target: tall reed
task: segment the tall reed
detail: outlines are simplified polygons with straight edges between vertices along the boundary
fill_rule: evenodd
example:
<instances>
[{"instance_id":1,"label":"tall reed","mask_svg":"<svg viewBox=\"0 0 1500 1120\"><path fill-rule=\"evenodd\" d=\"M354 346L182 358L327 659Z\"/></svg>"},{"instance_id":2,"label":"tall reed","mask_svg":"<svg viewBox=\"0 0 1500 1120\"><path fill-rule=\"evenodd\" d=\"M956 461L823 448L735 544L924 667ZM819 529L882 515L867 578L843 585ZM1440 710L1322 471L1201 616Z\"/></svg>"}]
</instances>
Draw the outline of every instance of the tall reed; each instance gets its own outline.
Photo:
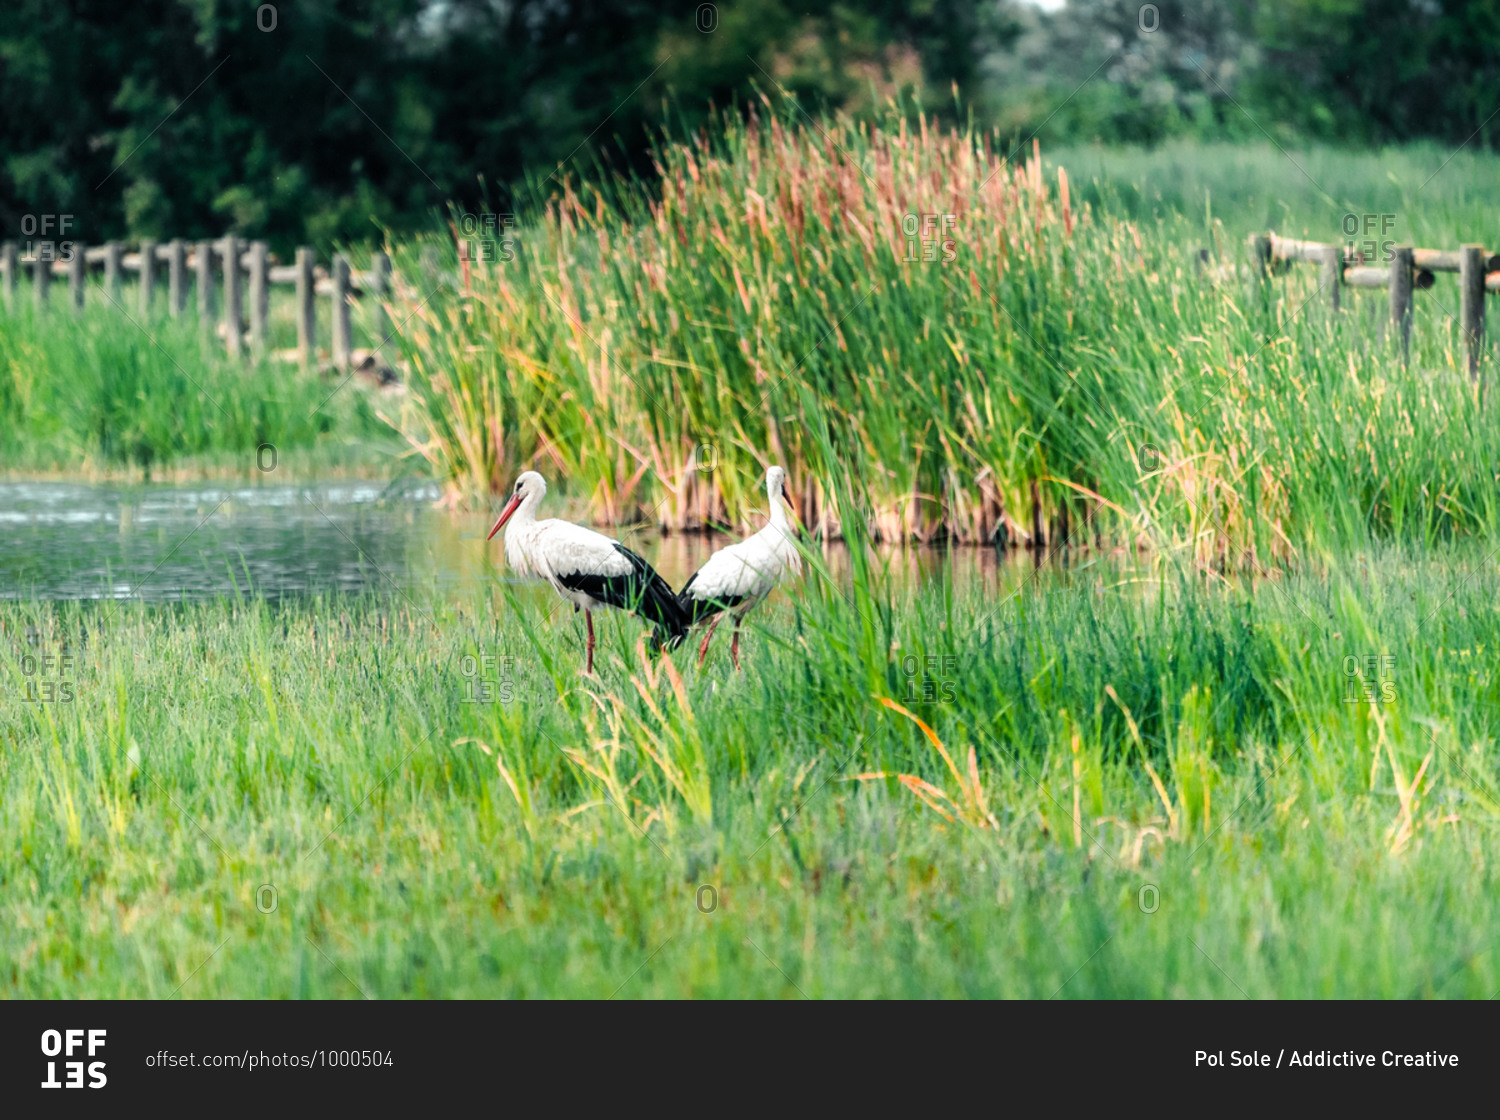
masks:
<instances>
[{"instance_id":1,"label":"tall reed","mask_svg":"<svg viewBox=\"0 0 1500 1120\"><path fill-rule=\"evenodd\" d=\"M747 522L761 470L784 463L804 522L825 535L842 532L828 489L835 474L852 480L872 538L986 540L1143 544L1186 549L1203 562L1267 566L1313 543L1391 535L1416 540L1493 529L1496 427L1459 370L1458 342L1441 287L1423 295L1409 361L1393 346L1372 298L1351 297L1338 320L1327 314L1312 268L1261 282L1241 263L1239 246L1212 222L1213 267L1201 273L1183 249L1205 233L1180 214L1142 225L1078 202L1065 167L1046 171L1035 147L1013 162L982 135L894 117L884 126L783 117L766 107L660 150L657 186L613 179L555 184L494 260L464 261L461 285L424 289L409 246L393 311L412 376L411 408L393 420L449 484L451 501L481 501L527 466L563 477L594 520L652 520L671 530ZM808 407L832 421L831 455L812 437Z\"/></svg>"}]
</instances>

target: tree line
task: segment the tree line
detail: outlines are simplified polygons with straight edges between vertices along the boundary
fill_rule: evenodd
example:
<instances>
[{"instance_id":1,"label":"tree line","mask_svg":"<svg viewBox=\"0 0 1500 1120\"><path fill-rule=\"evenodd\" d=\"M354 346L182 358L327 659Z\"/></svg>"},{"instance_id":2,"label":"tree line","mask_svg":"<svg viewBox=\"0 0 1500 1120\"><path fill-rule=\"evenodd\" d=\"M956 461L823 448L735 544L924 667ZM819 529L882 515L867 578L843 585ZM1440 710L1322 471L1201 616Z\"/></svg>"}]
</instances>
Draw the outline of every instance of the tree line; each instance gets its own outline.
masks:
<instances>
[{"instance_id":1,"label":"tree line","mask_svg":"<svg viewBox=\"0 0 1500 1120\"><path fill-rule=\"evenodd\" d=\"M1001 139L1153 144L1174 136L1378 143L1422 138L1492 147L1500 62L1500 3L1447 0L1072 0L1053 12L1013 0L879 0L856 7L833 0L665 0L659 4L625 0L136 0L13 0L0 39L0 232L11 239L40 215L69 214L75 236L91 242L126 236L209 236L231 229L278 244L373 240L383 231L430 227L448 207L504 210L554 184L558 170L587 175L603 168L650 176L653 138L702 127L709 115L761 97L819 112L877 113L893 103L994 129Z\"/></svg>"}]
</instances>

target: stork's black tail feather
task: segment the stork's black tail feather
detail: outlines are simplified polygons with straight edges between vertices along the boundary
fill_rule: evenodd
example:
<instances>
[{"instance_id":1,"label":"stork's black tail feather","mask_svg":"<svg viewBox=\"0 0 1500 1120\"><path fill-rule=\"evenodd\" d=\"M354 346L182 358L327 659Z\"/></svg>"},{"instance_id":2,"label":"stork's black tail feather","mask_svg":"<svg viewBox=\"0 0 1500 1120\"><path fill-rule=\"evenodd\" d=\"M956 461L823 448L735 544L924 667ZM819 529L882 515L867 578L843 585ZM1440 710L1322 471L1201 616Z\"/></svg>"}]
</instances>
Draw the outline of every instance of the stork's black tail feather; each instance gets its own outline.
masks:
<instances>
[{"instance_id":1,"label":"stork's black tail feather","mask_svg":"<svg viewBox=\"0 0 1500 1120\"><path fill-rule=\"evenodd\" d=\"M676 597L679 608L689 629L721 612L734 609L744 602L744 596L701 597L692 593L693 586L698 576L696 572Z\"/></svg>"},{"instance_id":2,"label":"stork's black tail feather","mask_svg":"<svg viewBox=\"0 0 1500 1120\"><path fill-rule=\"evenodd\" d=\"M629 559L636 575L630 607L641 617L655 624L649 640L650 649L655 655L663 650L676 648L686 637L690 624L681 609L677 597L662 577L642 558L624 546L616 543L615 547Z\"/></svg>"}]
</instances>

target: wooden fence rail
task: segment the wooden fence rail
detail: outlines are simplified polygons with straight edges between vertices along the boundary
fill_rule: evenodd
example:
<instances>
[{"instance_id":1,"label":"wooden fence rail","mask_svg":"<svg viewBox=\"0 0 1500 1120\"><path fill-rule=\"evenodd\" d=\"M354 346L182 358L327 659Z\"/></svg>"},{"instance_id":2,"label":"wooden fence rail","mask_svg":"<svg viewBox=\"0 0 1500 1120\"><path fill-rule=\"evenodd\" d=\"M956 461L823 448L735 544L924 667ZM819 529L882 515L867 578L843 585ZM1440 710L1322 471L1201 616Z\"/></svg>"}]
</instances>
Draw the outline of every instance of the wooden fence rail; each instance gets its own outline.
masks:
<instances>
[{"instance_id":1,"label":"wooden fence rail","mask_svg":"<svg viewBox=\"0 0 1500 1120\"><path fill-rule=\"evenodd\" d=\"M1262 278L1274 269L1300 261L1320 264L1320 286L1333 312L1340 309L1340 288L1388 288L1391 323L1401 336L1403 353L1409 349L1413 292L1433 287L1436 272L1458 273L1461 299L1459 319L1465 343L1469 375L1477 381L1484 346L1486 292L1500 292L1500 256L1471 243L1454 250L1427 249L1392 245L1388 265L1369 264L1355 247L1285 238L1272 234L1254 234L1248 239L1249 251Z\"/></svg>"},{"instance_id":2,"label":"wooden fence rail","mask_svg":"<svg viewBox=\"0 0 1500 1120\"><path fill-rule=\"evenodd\" d=\"M131 252L119 241L88 247L74 240L66 260L59 254L22 256L15 241L0 244L0 288L7 308L15 306L23 275L29 269L35 302L41 307L48 306L53 277L66 277L72 308L84 308L92 271L103 277L98 289L109 304L146 317L158 300L158 280L165 270L167 312L175 318L188 309L188 274L192 273L198 317L207 325L219 314L228 351L238 355L247 346L256 356L267 353L271 287L293 285L298 359L306 367L317 359L317 298L327 298L331 305L330 351L334 365L347 366L352 352L350 303L363 295L373 298L372 330L378 343L388 324L383 304L391 293L391 262L386 252L373 252L369 270L352 270L345 254L336 254L327 269L317 264L312 248L298 247L294 265L278 264L264 241L245 242L231 234L216 241L143 241ZM134 272L138 279L136 307L128 310L121 301L122 272ZM436 274L435 260L424 253L423 267ZM248 325L245 316L248 295Z\"/></svg>"}]
</instances>

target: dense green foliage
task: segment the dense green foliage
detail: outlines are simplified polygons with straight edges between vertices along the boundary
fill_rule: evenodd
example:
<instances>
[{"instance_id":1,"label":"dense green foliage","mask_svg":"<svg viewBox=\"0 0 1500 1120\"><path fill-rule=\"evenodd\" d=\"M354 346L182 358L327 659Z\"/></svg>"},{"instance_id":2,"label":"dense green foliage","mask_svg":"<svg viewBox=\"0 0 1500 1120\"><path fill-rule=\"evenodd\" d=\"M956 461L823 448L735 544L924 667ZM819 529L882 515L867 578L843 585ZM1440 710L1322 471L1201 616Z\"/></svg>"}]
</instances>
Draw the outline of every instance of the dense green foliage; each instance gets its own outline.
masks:
<instances>
[{"instance_id":1,"label":"dense green foliage","mask_svg":"<svg viewBox=\"0 0 1500 1120\"><path fill-rule=\"evenodd\" d=\"M1500 589L1492 565L1394 553L1283 581L1224 585L1168 558L1141 571L1098 564L1075 572L1008 569L1000 587L894 584L860 564L847 594L815 570L752 625L743 673L732 672L722 643L703 670L648 663L633 621L605 620L597 679L578 678L581 629L547 592L441 601L424 594L269 606L253 600L183 606L11 604L0 608L5 644L0 730L0 949L5 993L27 997L876 996L1490 997L1500 985L1495 851ZM70 702L28 703L29 692L65 681Z\"/></svg>"},{"instance_id":2,"label":"dense green foliage","mask_svg":"<svg viewBox=\"0 0 1500 1120\"><path fill-rule=\"evenodd\" d=\"M1339 241L1344 215L1390 212L1388 237L1444 247L1496 237L1495 156L1443 159L1430 147L1348 158L1321 149L1291 160L1272 148L1173 147L1162 157L1072 150L1064 165L1002 161L978 135L895 119L881 128L834 122L814 129L776 118L729 125L720 138L664 148L659 190L628 183L568 190L538 223L520 228L514 260L475 264L467 290L410 290L395 315L413 374L409 433L460 495L481 500L528 466L556 467L603 521L657 520L677 528L719 518L747 525L748 479L773 461L786 465L806 523L828 530L830 478L859 478L860 514L880 537L984 539L1000 507L1012 541L1070 531L1156 547L1192 541L1202 556L1235 565L1271 563L1309 546L1359 547L1375 537L1415 541L1499 531L1494 472L1500 433L1464 370L1453 276L1419 294L1409 360L1386 329L1387 295L1351 292L1334 318L1307 265L1262 282L1245 263L1242 232L1267 226ZM699 460L706 445L731 469L704 475ZM818 424L831 428L828 455L818 445ZM1210 250L1201 273L1191 249Z\"/></svg>"},{"instance_id":3,"label":"dense green foliage","mask_svg":"<svg viewBox=\"0 0 1500 1120\"><path fill-rule=\"evenodd\" d=\"M1169 137L1396 142L1423 137L1490 148L1500 26L1494 3L1325 0L1161 0L1074 0L1050 14L1011 0L893 0L857 5L760 0L487 3L483 0L308 0L279 6L154 0L131 4L21 0L0 31L0 229L7 238L30 237L26 215L73 214L72 236L94 243L122 236L211 236L229 229L276 243L374 241L383 229L431 228L441 207L509 209L512 185L570 162L593 171L595 156L649 175L649 132L665 124L691 129L706 119L709 103L748 105L759 92L798 97L809 107L880 113L891 97L915 97L950 120L972 116L1004 148L1039 132L1045 142L1157 142Z\"/></svg>"},{"instance_id":4,"label":"dense green foliage","mask_svg":"<svg viewBox=\"0 0 1500 1120\"><path fill-rule=\"evenodd\" d=\"M1040 126L1045 140L1154 143L1173 136L1294 142L1303 138L1360 146L1425 138L1456 146L1471 143L1493 149L1494 86L1500 74L1500 9L1490 0L1374 0L1160 0L1072 0L1052 13L1018 7L1014 39L986 54L981 94L988 117L1025 136Z\"/></svg>"},{"instance_id":5,"label":"dense green foliage","mask_svg":"<svg viewBox=\"0 0 1500 1120\"><path fill-rule=\"evenodd\" d=\"M496 4L478 0L313 0L281 5L208 5L178 0L60 5L24 0L0 30L0 231L20 238L24 215L72 213L74 236L93 243L124 235L210 237L230 228L286 248L295 243L377 239L380 226L428 226L446 204L506 206L508 186L529 171L540 175L592 146L645 170L646 123L660 122L669 102L692 123L712 97L726 104L756 81L811 101L856 105L877 90L887 94L922 89L925 63L940 71L939 100L972 70L975 7L964 3L785 4L778 0L742 0L702 12L696 1Z\"/></svg>"}]
</instances>

